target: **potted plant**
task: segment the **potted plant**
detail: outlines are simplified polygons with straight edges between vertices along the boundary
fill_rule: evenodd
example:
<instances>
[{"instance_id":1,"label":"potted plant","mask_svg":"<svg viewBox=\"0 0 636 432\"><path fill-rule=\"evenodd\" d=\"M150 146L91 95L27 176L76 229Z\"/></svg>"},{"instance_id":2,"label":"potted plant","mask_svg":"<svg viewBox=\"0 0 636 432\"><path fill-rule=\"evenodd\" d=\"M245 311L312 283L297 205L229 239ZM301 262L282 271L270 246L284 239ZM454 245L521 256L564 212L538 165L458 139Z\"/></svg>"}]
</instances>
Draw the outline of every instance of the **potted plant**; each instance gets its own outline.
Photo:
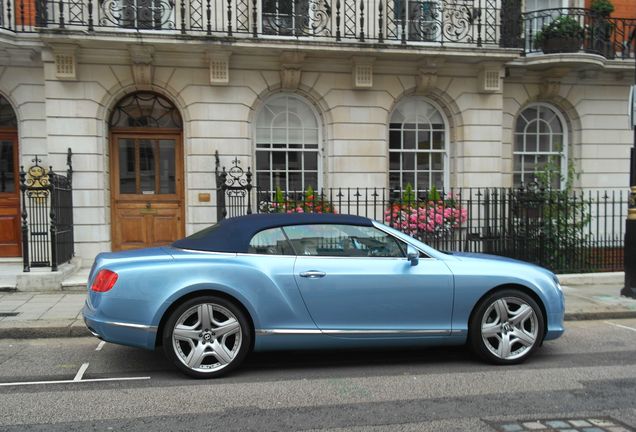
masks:
<instances>
[{"instance_id":1,"label":"potted plant","mask_svg":"<svg viewBox=\"0 0 636 432\"><path fill-rule=\"evenodd\" d=\"M608 17L614 10L614 6L610 0L592 0L590 7L592 14L602 17Z\"/></svg>"},{"instance_id":2,"label":"potted plant","mask_svg":"<svg viewBox=\"0 0 636 432\"><path fill-rule=\"evenodd\" d=\"M575 52L579 51L583 40L584 34L583 29L577 20L570 16L564 15L555 19L551 22L543 27L536 35L534 40L535 48L541 49L546 54L552 53Z\"/></svg>"}]
</instances>

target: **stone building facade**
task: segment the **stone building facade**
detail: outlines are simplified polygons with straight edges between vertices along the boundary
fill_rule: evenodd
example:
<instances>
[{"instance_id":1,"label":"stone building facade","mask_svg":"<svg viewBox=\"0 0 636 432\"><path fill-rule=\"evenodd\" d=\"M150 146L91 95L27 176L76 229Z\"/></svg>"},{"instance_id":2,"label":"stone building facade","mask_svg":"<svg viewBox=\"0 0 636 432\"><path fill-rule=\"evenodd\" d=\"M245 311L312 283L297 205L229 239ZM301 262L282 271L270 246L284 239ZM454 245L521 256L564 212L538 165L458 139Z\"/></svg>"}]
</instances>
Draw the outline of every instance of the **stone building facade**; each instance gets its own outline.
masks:
<instances>
[{"instance_id":1,"label":"stone building facade","mask_svg":"<svg viewBox=\"0 0 636 432\"><path fill-rule=\"evenodd\" d=\"M565 172L570 163L579 174L574 186L586 190L624 189L628 183L628 156L633 137L627 121L627 99L634 72L634 51L608 56L583 51L557 54L529 53L501 42L504 2L470 0L471 6L496 7L493 39L489 41L485 7L477 37L461 41L413 40L414 34L403 31L407 43L401 43L400 27L394 27L393 39L379 44L381 25L374 26L361 38L359 34L335 41L333 27L329 39L280 33L270 37L262 23L253 27L259 38L247 34L213 36L180 34L178 10L172 30L120 27L85 32L86 16L81 27L60 29L59 20L29 32L5 24L0 36L0 138L3 142L3 169L17 171L17 165L28 166L37 154L45 166L64 167L67 149L73 149L75 253L88 263L99 252L164 243L207 226L216 220L215 152L219 152L221 165L229 167L234 159L253 170L258 188L294 190L360 187L399 189L409 182L418 188L509 187L531 180L532 173L553 155ZM3 232L19 229L18 209L5 190ZM371 9L366 11L368 21L379 21ZM3 255L14 257L19 250L6 248ZM477 26L473 16L459 25ZM3 233L6 245L16 237ZM467 1L443 1L446 6Z\"/></svg>"}]
</instances>

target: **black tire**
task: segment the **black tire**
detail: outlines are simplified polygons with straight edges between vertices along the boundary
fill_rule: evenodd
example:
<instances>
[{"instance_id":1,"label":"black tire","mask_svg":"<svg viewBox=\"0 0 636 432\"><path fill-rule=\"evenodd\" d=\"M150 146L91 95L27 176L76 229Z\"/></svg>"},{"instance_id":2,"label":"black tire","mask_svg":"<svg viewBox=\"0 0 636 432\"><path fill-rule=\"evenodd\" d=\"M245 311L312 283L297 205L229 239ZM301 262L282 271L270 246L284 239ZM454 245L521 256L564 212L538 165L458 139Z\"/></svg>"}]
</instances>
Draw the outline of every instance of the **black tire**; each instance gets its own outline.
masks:
<instances>
[{"instance_id":1,"label":"black tire","mask_svg":"<svg viewBox=\"0 0 636 432\"><path fill-rule=\"evenodd\" d=\"M162 337L164 353L169 360L182 372L194 378L215 378L225 375L239 366L248 354L251 346L251 330L248 319L242 309L232 302L224 298L211 295L193 298L181 304L171 313L164 326ZM179 323L177 332L181 337L172 338ZM202 323L209 323L203 327ZM191 365L186 364L189 360Z\"/></svg>"},{"instance_id":2,"label":"black tire","mask_svg":"<svg viewBox=\"0 0 636 432\"><path fill-rule=\"evenodd\" d=\"M469 323L469 342L473 351L480 357L490 363L502 365L517 364L523 362L532 355L541 344L544 336L545 323L542 310L534 299L520 290L512 289L505 289L491 294L484 298L476 307ZM502 322L500 315L505 315Z\"/></svg>"}]
</instances>

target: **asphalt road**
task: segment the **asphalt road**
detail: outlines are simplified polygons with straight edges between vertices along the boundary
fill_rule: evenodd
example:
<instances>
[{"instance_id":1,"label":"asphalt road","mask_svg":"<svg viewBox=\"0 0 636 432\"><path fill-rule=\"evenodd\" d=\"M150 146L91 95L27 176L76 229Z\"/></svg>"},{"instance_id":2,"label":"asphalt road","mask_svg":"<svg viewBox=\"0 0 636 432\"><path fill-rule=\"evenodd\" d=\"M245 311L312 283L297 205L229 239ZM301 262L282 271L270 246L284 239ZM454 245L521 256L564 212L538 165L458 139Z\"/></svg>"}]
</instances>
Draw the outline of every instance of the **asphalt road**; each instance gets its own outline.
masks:
<instances>
[{"instance_id":1,"label":"asphalt road","mask_svg":"<svg viewBox=\"0 0 636 432\"><path fill-rule=\"evenodd\" d=\"M498 367L482 364L462 348L435 349L296 352L252 354L244 366L227 378L202 381L185 378L168 364L161 353L104 344L93 338L21 340L0 340L0 431L42 431L117 430L188 431L192 430L253 431L309 430L322 431L465 431L528 430L533 424L558 425L568 421L598 419L604 427L588 428L592 432L636 430L636 320L620 320L568 322L566 335L556 341L547 342L531 360L520 366Z\"/></svg>"}]
</instances>

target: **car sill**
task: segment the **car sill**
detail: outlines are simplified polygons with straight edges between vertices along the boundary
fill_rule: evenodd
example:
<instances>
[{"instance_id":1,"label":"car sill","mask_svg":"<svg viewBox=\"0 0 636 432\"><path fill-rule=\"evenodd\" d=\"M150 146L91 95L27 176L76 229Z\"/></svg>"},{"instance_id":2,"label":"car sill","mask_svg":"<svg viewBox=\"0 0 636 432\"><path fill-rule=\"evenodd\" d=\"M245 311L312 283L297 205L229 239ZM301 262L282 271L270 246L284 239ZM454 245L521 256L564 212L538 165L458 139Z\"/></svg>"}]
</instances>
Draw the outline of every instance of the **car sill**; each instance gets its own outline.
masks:
<instances>
[{"instance_id":1,"label":"car sill","mask_svg":"<svg viewBox=\"0 0 636 432\"><path fill-rule=\"evenodd\" d=\"M401 330L337 330L329 329L325 330L313 329L257 329L254 333L258 336L281 335L304 335L315 334L338 335L418 335L441 336L447 336L451 334L451 330L440 330L418 329L413 330L409 329Z\"/></svg>"}]
</instances>

